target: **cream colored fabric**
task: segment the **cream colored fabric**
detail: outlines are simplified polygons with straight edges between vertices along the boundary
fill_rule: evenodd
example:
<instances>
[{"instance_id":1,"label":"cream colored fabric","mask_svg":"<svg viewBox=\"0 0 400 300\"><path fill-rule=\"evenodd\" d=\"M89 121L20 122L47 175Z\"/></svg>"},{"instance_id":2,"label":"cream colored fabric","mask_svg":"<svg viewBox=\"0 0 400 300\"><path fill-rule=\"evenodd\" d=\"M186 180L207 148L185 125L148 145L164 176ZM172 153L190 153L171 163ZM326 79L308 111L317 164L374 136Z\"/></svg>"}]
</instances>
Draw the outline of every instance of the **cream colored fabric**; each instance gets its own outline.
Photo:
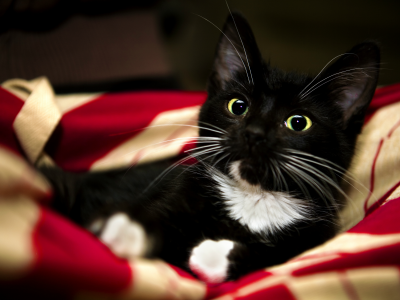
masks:
<instances>
[{"instance_id":1,"label":"cream colored fabric","mask_svg":"<svg viewBox=\"0 0 400 300\"><path fill-rule=\"evenodd\" d=\"M75 300L136 300L203 300L206 293L206 285L202 282L181 277L172 268L162 261L138 258L130 263L133 273L133 280L130 285L125 291L112 295L99 292L80 292L75 296Z\"/></svg>"},{"instance_id":2,"label":"cream colored fabric","mask_svg":"<svg viewBox=\"0 0 400 300\"><path fill-rule=\"evenodd\" d=\"M285 285L297 299L352 299L346 287L350 284L358 299L400 299L400 277L398 268L393 266L357 268L344 271L338 270L303 276L294 276L293 272L299 269L332 260L340 256L400 244L400 235L395 233L378 235L350 233L343 233L322 245L306 252L284 264L266 269L273 275L252 282L240 288L232 294L222 296L217 299L225 300L254 295L261 290L281 284ZM39 209L34 200L45 198L50 189L48 183L21 159L7 150L0 147L0 279L5 280L19 277L26 272L33 263L34 255L32 251L31 236L34 227L39 217ZM349 183L346 189L349 198L347 207L343 211L341 217L343 229L348 229L364 218L366 210L400 182L400 157L398 153L400 142L400 104L394 104L380 110L364 128L358 142L358 149L347 179ZM26 102L13 124L19 140L31 162L36 164L43 156L43 148L60 119L62 114L94 99L96 95L73 96L69 97L65 96L64 100L72 99L60 109L57 106L54 94L48 82L44 77L31 82L16 80L8 81L2 85ZM173 269L158 261L137 260L130 264L135 273L131 286L122 294L111 296L80 293L76 299L122 299L202 299L206 291L204 284L179 277ZM198 106L159 115L154 121L153 127L116 148L93 165L92 169L98 169L131 163L138 158L136 152L123 161L119 161L122 154L147 146L148 138L161 132L167 136L182 137L195 136L196 132L180 132L174 128L153 132L155 128L169 128L162 126L183 117L181 124L193 125L198 112ZM176 154L182 148L183 142L177 146L173 144L173 150L168 155ZM388 199L393 199L400 196L400 187L393 191ZM164 142L167 137L160 136L148 143Z\"/></svg>"},{"instance_id":3,"label":"cream colored fabric","mask_svg":"<svg viewBox=\"0 0 400 300\"><path fill-rule=\"evenodd\" d=\"M162 159L175 156L180 152L185 143L196 140L198 135L197 124L197 118L200 106L194 106L181 109L166 111L161 113L154 118L147 128L143 130L136 136L116 147L106 155L91 165L91 170L97 170L127 166L131 166L139 163L143 163Z\"/></svg>"},{"instance_id":4,"label":"cream colored fabric","mask_svg":"<svg viewBox=\"0 0 400 300\"><path fill-rule=\"evenodd\" d=\"M33 250L32 239L32 234L40 215L40 211L36 201L47 197L50 192L50 187L46 180L39 174L29 167L27 163L10 151L0 147L0 280L8 280L17 278L24 275L29 269L34 262L35 254Z\"/></svg>"},{"instance_id":5,"label":"cream colored fabric","mask_svg":"<svg viewBox=\"0 0 400 300\"><path fill-rule=\"evenodd\" d=\"M347 230L364 218L366 211L400 181L400 157L399 153L400 145L400 102L387 106L380 109L364 127L362 132L358 139L356 153L351 167L347 173L349 177L345 178L349 183L345 189L347 196L348 194L347 204L341 215L341 225L342 230Z\"/></svg>"},{"instance_id":6,"label":"cream colored fabric","mask_svg":"<svg viewBox=\"0 0 400 300\"><path fill-rule=\"evenodd\" d=\"M41 156L44 147L60 120L62 115L54 99L54 93L49 82L44 76L30 82L18 79L6 81L2 86L13 91L17 94L25 99L25 103L13 123L14 130L24 151L31 163L35 164Z\"/></svg>"}]
</instances>

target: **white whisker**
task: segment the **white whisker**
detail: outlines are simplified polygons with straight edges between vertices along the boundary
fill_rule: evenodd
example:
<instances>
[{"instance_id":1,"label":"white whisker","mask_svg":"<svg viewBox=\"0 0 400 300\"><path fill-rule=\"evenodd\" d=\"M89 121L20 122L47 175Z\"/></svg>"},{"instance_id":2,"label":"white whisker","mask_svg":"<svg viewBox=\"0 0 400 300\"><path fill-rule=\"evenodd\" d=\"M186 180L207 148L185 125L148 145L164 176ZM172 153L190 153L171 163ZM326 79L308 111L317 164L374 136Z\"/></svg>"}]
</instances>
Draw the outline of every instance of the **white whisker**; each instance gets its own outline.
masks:
<instances>
[{"instance_id":1,"label":"white whisker","mask_svg":"<svg viewBox=\"0 0 400 300\"><path fill-rule=\"evenodd\" d=\"M220 133L227 133L227 131L213 124L208 123L203 121L198 121L198 123L204 124L215 128L216 129L220 131Z\"/></svg>"},{"instance_id":2,"label":"white whisker","mask_svg":"<svg viewBox=\"0 0 400 300\"><path fill-rule=\"evenodd\" d=\"M282 166L286 171L286 172L299 187L304 194L308 199L311 199L311 195L309 193L307 189L301 181L301 178L299 181L299 177L296 171L297 170L295 170L286 164L281 164L281 168Z\"/></svg>"},{"instance_id":3,"label":"white whisker","mask_svg":"<svg viewBox=\"0 0 400 300\"><path fill-rule=\"evenodd\" d=\"M227 154L221 157L218 161L213 164L213 167L219 163L219 162L231 154L229 153L227 153ZM222 152L223 154L223 151Z\"/></svg>"},{"instance_id":4,"label":"white whisker","mask_svg":"<svg viewBox=\"0 0 400 300\"><path fill-rule=\"evenodd\" d=\"M357 55L353 53L345 53L337 56L330 60L314 78L307 86L303 88L303 89L299 94L300 97L301 95L319 76L327 67L327 66L331 64L331 62L340 57L346 55Z\"/></svg>"},{"instance_id":5,"label":"white whisker","mask_svg":"<svg viewBox=\"0 0 400 300\"><path fill-rule=\"evenodd\" d=\"M364 74L364 75L369 76L364 72L361 71L369 68L353 68L351 69L342 71L331 75L321 80L314 85L307 91L300 96L300 99L304 99L306 97L311 93L320 87L338 78L340 78L348 76L352 76L355 74L346 74L352 71L357 71Z\"/></svg>"},{"instance_id":6,"label":"white whisker","mask_svg":"<svg viewBox=\"0 0 400 300\"><path fill-rule=\"evenodd\" d=\"M330 165L334 167L332 170L346 177L350 180L356 183L366 191L369 193L371 191L359 181L355 179L355 178L349 171L338 165L328 160L308 153L301 151L288 148L287 147L286 151L297 155L296 157L300 159L307 160L304 158L300 156L307 156L319 161ZM361 192L352 184L349 181L342 179L356 189L357 191ZM319 163L309 160L314 163L319 164ZM323 164L321 164L321 166L326 166ZM327 169L329 166L326 165Z\"/></svg>"},{"instance_id":7,"label":"white whisker","mask_svg":"<svg viewBox=\"0 0 400 300\"><path fill-rule=\"evenodd\" d=\"M248 80L250 83L250 79L247 68L237 49L234 45L233 43L223 31L212 22L204 17L203 17L199 15L195 14L196 15L199 17L200 17L211 24L212 25L222 33L230 43L235 50L245 69Z\"/></svg>"},{"instance_id":8,"label":"white whisker","mask_svg":"<svg viewBox=\"0 0 400 300\"><path fill-rule=\"evenodd\" d=\"M320 179L323 184L326 183L332 186L344 196L347 198L348 197L344 192L339 186L339 185L330 178L325 174L316 168L306 163L304 163L298 160L299 161L292 160L296 162L296 166L302 168L302 169L311 173L313 173L313 175Z\"/></svg>"},{"instance_id":9,"label":"white whisker","mask_svg":"<svg viewBox=\"0 0 400 300\"><path fill-rule=\"evenodd\" d=\"M251 77L252 83L254 86L254 82L250 66L249 61L245 47L240 34L238 29L234 18L230 8L228 4L227 0L225 0L226 4L233 21L237 32L243 48L247 62L248 68L249 68L249 72Z\"/></svg>"},{"instance_id":10,"label":"white whisker","mask_svg":"<svg viewBox=\"0 0 400 300\"><path fill-rule=\"evenodd\" d=\"M211 152L219 149L222 146L218 146L211 149L207 149L193 154L183 158L178 161L170 166L166 169L158 176L144 189L142 193L144 193L157 182L159 182L169 173L178 166L189 160L193 158L196 158L201 155L210 153Z\"/></svg>"},{"instance_id":11,"label":"white whisker","mask_svg":"<svg viewBox=\"0 0 400 300\"><path fill-rule=\"evenodd\" d=\"M171 139L162 141L152 144L136 149L125 154L123 155L128 155L153 146L159 145L172 142L175 141L179 141L179 140L183 141L188 140L186 141L195 140L197 141L189 142L185 143L187 144L191 144L206 143L218 141L222 140L221 138L211 137L200 137L196 136L194 137L186 137ZM200 141L199 141L196 139L200 139Z\"/></svg>"},{"instance_id":12,"label":"white whisker","mask_svg":"<svg viewBox=\"0 0 400 300\"><path fill-rule=\"evenodd\" d=\"M333 171L338 173L339 174L344 177L347 177L349 180L346 180L345 178L340 178L356 190L361 193L362 192L358 189L349 181L350 180L356 181L354 177L347 174L337 169L322 163L317 162L309 159L303 158L305 157L296 156L296 158L301 160L309 162L314 164L319 165ZM370 192L371 191L362 184L363 183L358 182L356 182L368 192ZM291 157L284 155L283 156L289 159L293 159Z\"/></svg>"},{"instance_id":13,"label":"white whisker","mask_svg":"<svg viewBox=\"0 0 400 300\"><path fill-rule=\"evenodd\" d=\"M160 127L171 126L188 127L197 128L207 130L218 133L223 134L227 132L225 131L217 130L209 128L196 125L182 124L178 124L172 123L170 124L166 124L154 125L143 128L143 129L152 128Z\"/></svg>"},{"instance_id":14,"label":"white whisker","mask_svg":"<svg viewBox=\"0 0 400 300\"><path fill-rule=\"evenodd\" d=\"M329 207L329 203L325 200L329 200L334 207L336 208L336 204L332 198L330 191L320 185L318 181L317 181L305 172L294 165L286 162L285 166L292 170L292 171L297 173L299 177L300 177L313 187L315 191L319 194L321 198L325 203L327 207Z\"/></svg>"},{"instance_id":15,"label":"white whisker","mask_svg":"<svg viewBox=\"0 0 400 300\"><path fill-rule=\"evenodd\" d=\"M189 149L183 152L185 153L192 152L200 149L207 148L214 146L220 146L220 145L216 143L211 143L213 144L208 144L204 146L198 147L192 148L194 149Z\"/></svg>"}]
</instances>

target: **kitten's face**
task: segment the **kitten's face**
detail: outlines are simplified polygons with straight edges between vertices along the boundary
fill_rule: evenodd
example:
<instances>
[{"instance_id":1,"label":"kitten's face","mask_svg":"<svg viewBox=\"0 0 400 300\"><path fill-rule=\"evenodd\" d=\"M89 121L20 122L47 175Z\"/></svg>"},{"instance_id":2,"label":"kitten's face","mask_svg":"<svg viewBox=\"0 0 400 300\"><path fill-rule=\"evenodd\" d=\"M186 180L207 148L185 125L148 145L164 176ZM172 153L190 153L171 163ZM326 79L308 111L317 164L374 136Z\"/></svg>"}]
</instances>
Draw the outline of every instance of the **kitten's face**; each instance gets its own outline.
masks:
<instances>
[{"instance_id":1,"label":"kitten's face","mask_svg":"<svg viewBox=\"0 0 400 300\"><path fill-rule=\"evenodd\" d=\"M218 47L213 71L210 77L208 91L209 97L200 113L200 125L210 124L221 129L222 133L200 130L201 136L221 137L218 143L224 148L219 148L220 153L205 160L210 164L214 164L223 173L238 177L252 185L258 185L267 191L282 191L291 193L304 198L321 198L321 194L330 193L332 198L336 192L332 186L338 182L327 161L336 164L335 168L348 168L353 153L356 137L361 128L365 110L373 95L378 76L379 50L374 43L360 44L341 57L314 79L305 75L286 73L271 67L263 61L247 22L239 15L233 15L247 53L245 53L232 19L228 19ZM340 173L336 171L336 176L340 177Z\"/></svg>"}]
</instances>

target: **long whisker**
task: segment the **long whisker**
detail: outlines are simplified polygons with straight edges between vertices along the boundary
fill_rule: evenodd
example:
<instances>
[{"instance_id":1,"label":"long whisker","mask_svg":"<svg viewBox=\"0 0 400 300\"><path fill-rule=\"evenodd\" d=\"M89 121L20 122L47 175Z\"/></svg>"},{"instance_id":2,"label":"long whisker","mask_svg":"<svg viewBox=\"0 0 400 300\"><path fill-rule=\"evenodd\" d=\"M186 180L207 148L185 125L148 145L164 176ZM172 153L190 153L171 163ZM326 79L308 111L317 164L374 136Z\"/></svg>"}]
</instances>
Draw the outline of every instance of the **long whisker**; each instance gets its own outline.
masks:
<instances>
[{"instance_id":1,"label":"long whisker","mask_svg":"<svg viewBox=\"0 0 400 300\"><path fill-rule=\"evenodd\" d=\"M245 69L248 80L250 83L250 79L247 68L237 49L236 48L233 43L223 31L212 22L204 17L203 17L200 15L194 14L197 16L203 19L208 22L221 32L227 39L233 47L235 50Z\"/></svg>"},{"instance_id":2,"label":"long whisker","mask_svg":"<svg viewBox=\"0 0 400 300\"><path fill-rule=\"evenodd\" d=\"M368 76L366 73L361 71L362 70L369 69L367 68L354 68L352 69L346 70L339 72L338 72L327 77L318 82L302 95L299 97L302 99L306 97L311 93L320 87L338 78L344 77L348 76L349 74L345 74L353 71L357 71L364 74L364 75ZM355 74L351 74L350 75L354 75Z\"/></svg>"},{"instance_id":3,"label":"long whisker","mask_svg":"<svg viewBox=\"0 0 400 300\"><path fill-rule=\"evenodd\" d=\"M142 131L146 129L158 127L174 126L187 127L197 128L212 131L222 134L227 133L226 131L214 125L206 123L207 122L196 121L199 123L203 123L213 127L217 129L217 130L209 128L196 125L184 124L177 123L165 124L153 125L124 132L115 134L111 134L110 136L113 136L122 135L138 131Z\"/></svg>"},{"instance_id":4,"label":"long whisker","mask_svg":"<svg viewBox=\"0 0 400 300\"><path fill-rule=\"evenodd\" d=\"M211 143L213 144L208 144L204 146L198 147L191 149L187 149L189 150L184 151L184 153L187 153L199 150L200 149L207 148L215 146L221 146L217 143Z\"/></svg>"},{"instance_id":5,"label":"long whisker","mask_svg":"<svg viewBox=\"0 0 400 300\"><path fill-rule=\"evenodd\" d=\"M356 190L361 193L361 191L357 188L349 181L350 179L351 180L356 181L354 177L347 174L335 168L322 163L317 162L309 159L303 158L305 157L296 156L296 158L301 160L309 162L314 164L319 165L335 172L341 175L342 176L341 180L345 181L347 183L351 186ZM362 184L363 183L358 182L357 182L360 186L364 188L367 192L371 191ZM287 159L292 159L291 157L284 155L284 157L289 158ZM349 179L349 180L344 179L343 177L347 177Z\"/></svg>"},{"instance_id":6,"label":"long whisker","mask_svg":"<svg viewBox=\"0 0 400 300\"><path fill-rule=\"evenodd\" d=\"M300 156L307 156L319 161L330 165L336 169L337 170L333 169L334 170L340 174L346 177L350 180L356 183L366 191L370 193L370 189L369 189L359 181L355 179L355 178L349 171L338 165L328 160L308 153L301 151L288 148L284 149L288 152L299 155L295 157L306 159ZM345 180L345 182L349 183L350 185L354 187L351 183ZM315 163L317 162L312 161Z\"/></svg>"},{"instance_id":7,"label":"long whisker","mask_svg":"<svg viewBox=\"0 0 400 300\"><path fill-rule=\"evenodd\" d=\"M329 184L337 190L351 203L354 208L357 208L350 197L346 194L344 192L335 181L334 181L319 170L313 167L308 164L304 163L298 166L301 167L309 172L313 172L313 174L317 174L318 177L322 180ZM332 198L331 202L334 203L334 199ZM336 203L335 208L337 205Z\"/></svg>"},{"instance_id":8,"label":"long whisker","mask_svg":"<svg viewBox=\"0 0 400 300\"><path fill-rule=\"evenodd\" d=\"M206 143L208 144L211 142L215 142L212 144L218 145L213 138L211 141L207 140L210 138L206 137L200 137L196 136L198 137L188 137L166 140L156 143L148 145L127 153L124 156L141 151L142 150L151 147L157 147L146 153L141 157L140 156L139 162L152 153L157 150L158 150L166 144L171 142L174 141L181 140L185 141L186 140L200 139L203 141L198 141L186 142L185 145ZM133 163L127 170L126 173L128 173L134 165ZM187 150L184 152L191 150L195 150L199 148L200 147L195 147L197 148Z\"/></svg>"},{"instance_id":9,"label":"long whisker","mask_svg":"<svg viewBox=\"0 0 400 300\"><path fill-rule=\"evenodd\" d=\"M330 60L314 78L307 86L303 88L303 89L299 94L300 97L301 95L319 76L327 67L327 66L331 64L331 62L340 57L346 55L357 55L353 53L345 53L337 56Z\"/></svg>"},{"instance_id":10,"label":"long whisker","mask_svg":"<svg viewBox=\"0 0 400 300\"><path fill-rule=\"evenodd\" d=\"M219 160L214 163L213 162L213 167L219 163L219 162L231 154L229 153L226 154L219 159Z\"/></svg>"},{"instance_id":11,"label":"long whisker","mask_svg":"<svg viewBox=\"0 0 400 300\"><path fill-rule=\"evenodd\" d=\"M254 86L254 82L250 66L249 61L245 47L240 34L234 18L230 8L228 4L227 0L225 0L226 4L233 21L237 32L243 48L247 62L248 68L249 68L249 72L251 77L252 83Z\"/></svg>"},{"instance_id":12,"label":"long whisker","mask_svg":"<svg viewBox=\"0 0 400 300\"><path fill-rule=\"evenodd\" d=\"M157 182L161 181L165 176L178 166L191 159L201 155L204 154L212 152L212 150L217 150L222 146L218 146L211 149L208 149L201 151L198 153L193 154L183 158L178 161L170 166L166 169L158 176L144 189L142 193L144 193Z\"/></svg>"},{"instance_id":13,"label":"long whisker","mask_svg":"<svg viewBox=\"0 0 400 300\"><path fill-rule=\"evenodd\" d=\"M206 157L202 158L196 157L197 162L203 164L203 165L206 164L205 161L206 160L214 156L216 156L224 152L222 151L224 150L221 150L213 154L209 155ZM191 168L193 168L191 167L198 165L196 164L192 165L187 167ZM186 169L182 172L181 171L180 175L188 169L188 168ZM198 172L197 173L197 174L202 175L202 173Z\"/></svg>"},{"instance_id":14,"label":"long whisker","mask_svg":"<svg viewBox=\"0 0 400 300\"><path fill-rule=\"evenodd\" d=\"M275 170L275 168L276 168L274 163L271 158L271 162L272 164L270 169L272 173L273 177L273 190L281 190L280 178L278 176ZM263 179L264 181L264 178Z\"/></svg>"},{"instance_id":15,"label":"long whisker","mask_svg":"<svg viewBox=\"0 0 400 300\"><path fill-rule=\"evenodd\" d=\"M199 123L213 127L221 132L218 133L227 133L227 131L213 124L208 123L203 121L198 121L198 123Z\"/></svg>"},{"instance_id":16,"label":"long whisker","mask_svg":"<svg viewBox=\"0 0 400 300\"><path fill-rule=\"evenodd\" d=\"M172 126L189 127L202 129L207 130L218 133L223 134L227 132L225 131L221 131L221 129L218 130L205 127L196 125L182 124L178 124L173 123L169 124L166 124L154 125L146 127L143 129L159 127ZM211 125L210 123L209 125Z\"/></svg>"},{"instance_id":17,"label":"long whisker","mask_svg":"<svg viewBox=\"0 0 400 300\"><path fill-rule=\"evenodd\" d=\"M327 200L329 200L335 209L337 204L332 197L330 191L323 187L313 178L304 171L293 165L289 163L286 163L285 166L290 168L293 172L295 172L304 180L309 183L320 196L322 200L324 200L326 206L329 207Z\"/></svg>"},{"instance_id":18,"label":"long whisker","mask_svg":"<svg viewBox=\"0 0 400 300\"><path fill-rule=\"evenodd\" d=\"M298 160L298 156L295 157L297 158L288 158L286 159L290 159L295 162L301 167L306 170L310 172L313 172L313 174L317 174L317 176L321 176L321 174L323 178L319 178L325 181L330 184L342 194L349 202L352 206L355 211L357 211L357 207L351 198L346 194L344 192L335 181L328 177L320 171L319 170L304 162L302 163ZM316 164L329 168L331 167L315 162L316 161L306 160L312 163L316 163ZM343 178L341 179L345 181L354 188L361 193L356 187L349 182ZM343 175L346 175L341 172Z\"/></svg>"},{"instance_id":19,"label":"long whisker","mask_svg":"<svg viewBox=\"0 0 400 300\"><path fill-rule=\"evenodd\" d=\"M285 187L286 191L289 191L289 188L286 181L285 177L284 177L282 172L277 161L273 159L272 161L271 159L273 166L274 164L276 171L277 169L279 181L280 182L282 181Z\"/></svg>"},{"instance_id":20,"label":"long whisker","mask_svg":"<svg viewBox=\"0 0 400 300\"><path fill-rule=\"evenodd\" d=\"M204 158L199 159L200 162L204 162L204 161L209 159L213 157L212 161L220 154L221 154L225 151L223 150L219 150L219 151Z\"/></svg>"},{"instance_id":21,"label":"long whisker","mask_svg":"<svg viewBox=\"0 0 400 300\"><path fill-rule=\"evenodd\" d=\"M326 183L327 183L333 187L340 192L343 196L347 198L348 197L344 192L339 186L339 185L330 178L325 174L316 168L299 160L297 161L293 159L296 163L296 165L304 170L312 173L320 179L321 179L321 182Z\"/></svg>"},{"instance_id":22,"label":"long whisker","mask_svg":"<svg viewBox=\"0 0 400 300\"><path fill-rule=\"evenodd\" d=\"M175 163L170 166L166 169L159 175L143 190L143 194L157 182L162 180L166 175L179 165L180 165L192 158L192 157L188 156L190 157L185 157L181 159Z\"/></svg>"},{"instance_id":23,"label":"long whisker","mask_svg":"<svg viewBox=\"0 0 400 300\"><path fill-rule=\"evenodd\" d=\"M197 140L198 141L189 142L186 144L193 144L208 143L223 140L222 138L212 137L200 137L196 136L194 137L184 137L166 140L162 141L152 144L136 149L125 154L123 155L128 155L139 151L150 147L163 144L181 140L183 141L187 140L188 141L193 140ZM199 142L198 140L199 138L200 140Z\"/></svg>"},{"instance_id":24,"label":"long whisker","mask_svg":"<svg viewBox=\"0 0 400 300\"><path fill-rule=\"evenodd\" d=\"M281 164L281 166L292 179L300 188L301 190L308 199L312 199L310 194L309 194L308 190L301 181L301 180L295 170L288 165L286 164Z\"/></svg>"},{"instance_id":25,"label":"long whisker","mask_svg":"<svg viewBox=\"0 0 400 300\"><path fill-rule=\"evenodd\" d=\"M240 82L236 80L232 77L231 76L231 80L236 82L238 84L244 88L244 91L245 89L248 93L249 92L247 88Z\"/></svg>"},{"instance_id":26,"label":"long whisker","mask_svg":"<svg viewBox=\"0 0 400 300\"><path fill-rule=\"evenodd\" d=\"M190 156L193 158L195 158L202 155L207 154L216 150L219 150L223 147L221 146L216 146L200 151L196 153L192 153Z\"/></svg>"},{"instance_id":27,"label":"long whisker","mask_svg":"<svg viewBox=\"0 0 400 300\"><path fill-rule=\"evenodd\" d=\"M228 166L231 161L232 161L234 157L232 156L230 156L225 165L224 170L228 170Z\"/></svg>"}]
</instances>

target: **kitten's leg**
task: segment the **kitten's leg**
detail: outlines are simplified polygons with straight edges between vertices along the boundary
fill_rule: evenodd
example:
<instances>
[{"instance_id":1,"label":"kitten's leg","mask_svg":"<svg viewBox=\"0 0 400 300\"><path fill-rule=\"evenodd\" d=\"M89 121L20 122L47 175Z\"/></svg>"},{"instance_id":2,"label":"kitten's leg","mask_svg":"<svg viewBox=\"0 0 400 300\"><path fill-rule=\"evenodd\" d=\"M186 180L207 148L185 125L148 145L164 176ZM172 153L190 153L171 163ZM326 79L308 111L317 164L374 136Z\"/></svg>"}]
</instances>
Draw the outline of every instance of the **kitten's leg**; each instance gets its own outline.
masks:
<instances>
[{"instance_id":1,"label":"kitten's leg","mask_svg":"<svg viewBox=\"0 0 400 300\"><path fill-rule=\"evenodd\" d=\"M276 264L284 262L287 258L286 254L282 255L285 250L278 247L272 247L262 243L253 243L250 245L246 245L236 242L228 240L221 240L217 241L209 240L205 240L192 250L189 262L190 269L194 273L202 280L209 283L219 283L228 280L234 280L248 273Z\"/></svg>"},{"instance_id":2,"label":"kitten's leg","mask_svg":"<svg viewBox=\"0 0 400 300\"><path fill-rule=\"evenodd\" d=\"M209 283L217 283L225 281L229 274L230 262L228 257L235 244L233 241L227 240L221 240L217 241L209 240L205 240L192 250L189 262L190 269L194 273L202 280Z\"/></svg>"},{"instance_id":3,"label":"kitten's leg","mask_svg":"<svg viewBox=\"0 0 400 300\"><path fill-rule=\"evenodd\" d=\"M110 248L117 256L128 259L144 256L150 252L151 245L150 240L145 230L141 224L132 220L124 213L118 213L113 215L105 221L99 220L95 221L89 228L89 230L96 231L98 226L104 227L100 231L99 236L100 240ZM102 226L101 222L105 222L106 223Z\"/></svg>"}]
</instances>

